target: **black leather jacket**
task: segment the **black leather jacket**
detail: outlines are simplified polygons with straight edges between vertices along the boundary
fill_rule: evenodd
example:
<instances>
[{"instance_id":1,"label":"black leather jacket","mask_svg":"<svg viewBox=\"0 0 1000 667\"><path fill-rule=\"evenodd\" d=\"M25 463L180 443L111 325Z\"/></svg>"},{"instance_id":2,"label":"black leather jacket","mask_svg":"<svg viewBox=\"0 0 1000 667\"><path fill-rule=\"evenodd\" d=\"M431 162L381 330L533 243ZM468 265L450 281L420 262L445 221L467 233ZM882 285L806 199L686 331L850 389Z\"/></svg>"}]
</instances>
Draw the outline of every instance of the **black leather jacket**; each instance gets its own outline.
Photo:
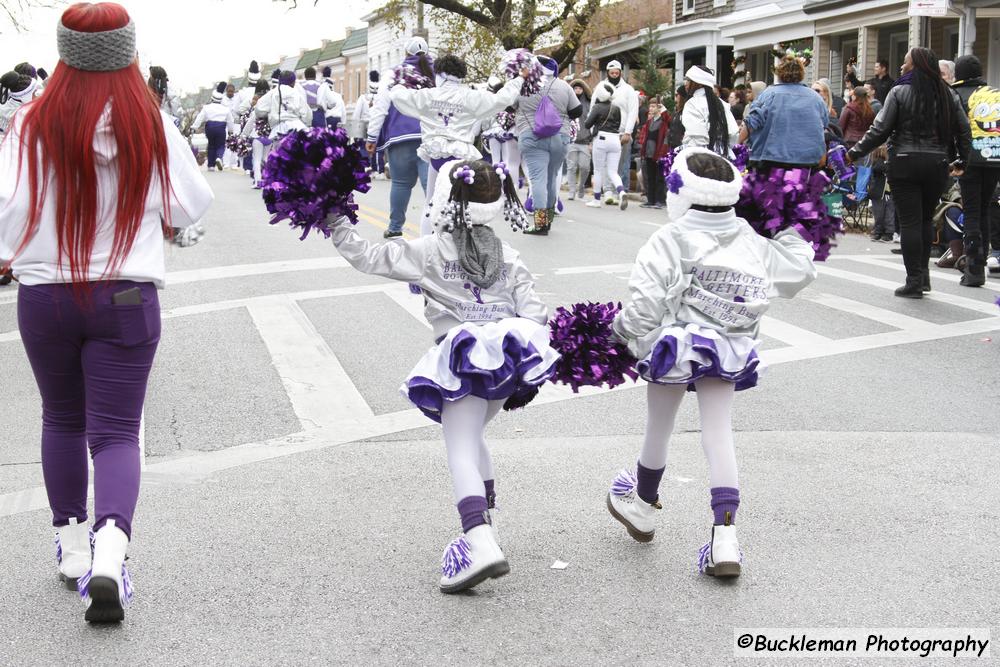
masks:
<instances>
[{"instance_id":1,"label":"black leather jacket","mask_svg":"<svg viewBox=\"0 0 1000 667\"><path fill-rule=\"evenodd\" d=\"M952 90L952 141L947 145L942 142L932 127L921 130L914 128L915 108L915 94L912 85L904 84L892 88L886 98L885 105L866 134L850 151L853 160L865 155L887 141L891 160L896 155L913 154L946 156L950 162L960 158L963 162L968 158L971 147L971 135L969 121L957 94Z\"/></svg>"}]
</instances>

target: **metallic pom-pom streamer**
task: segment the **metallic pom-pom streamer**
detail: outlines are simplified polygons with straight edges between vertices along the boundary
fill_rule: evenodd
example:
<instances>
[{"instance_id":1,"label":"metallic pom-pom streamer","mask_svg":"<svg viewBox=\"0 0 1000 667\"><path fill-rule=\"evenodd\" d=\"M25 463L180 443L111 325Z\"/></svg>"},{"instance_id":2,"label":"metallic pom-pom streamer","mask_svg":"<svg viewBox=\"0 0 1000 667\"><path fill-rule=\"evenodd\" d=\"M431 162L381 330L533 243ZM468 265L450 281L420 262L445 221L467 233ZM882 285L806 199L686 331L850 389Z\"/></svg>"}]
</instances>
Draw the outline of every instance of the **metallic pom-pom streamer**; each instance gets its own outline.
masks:
<instances>
[{"instance_id":1,"label":"metallic pom-pom streamer","mask_svg":"<svg viewBox=\"0 0 1000 667\"><path fill-rule=\"evenodd\" d=\"M551 345L560 355L553 381L570 385L573 391L577 392L581 386L605 386L612 388L624 383L626 378L636 379L638 374L635 368L636 360L629 352L625 343L616 340L612 334L612 324L621 307L621 303L575 303L569 310L561 306L549 322Z\"/></svg>"},{"instance_id":2,"label":"metallic pom-pom streamer","mask_svg":"<svg viewBox=\"0 0 1000 667\"><path fill-rule=\"evenodd\" d=\"M624 468L613 481L610 490L611 494L618 497L622 497L627 495L633 491L637 485L637 479L634 473Z\"/></svg>"},{"instance_id":3,"label":"metallic pom-pom streamer","mask_svg":"<svg viewBox=\"0 0 1000 667\"><path fill-rule=\"evenodd\" d=\"M313 128L287 134L272 150L263 167L262 178L263 196L268 212L272 214L270 225L288 219L290 227L302 230L301 239L305 239L314 229L328 238L331 233L327 220L347 217L353 224L357 223L357 205L354 201L353 191L366 192L371 188L367 155L360 140L350 141L344 129Z\"/></svg>"},{"instance_id":4,"label":"metallic pom-pom streamer","mask_svg":"<svg viewBox=\"0 0 1000 667\"><path fill-rule=\"evenodd\" d=\"M471 566L471 549L465 537L463 536L455 540L445 549L442 560L442 572L444 576L450 578L455 576L463 570Z\"/></svg>"},{"instance_id":5,"label":"metallic pom-pom streamer","mask_svg":"<svg viewBox=\"0 0 1000 667\"><path fill-rule=\"evenodd\" d=\"M506 52L502 61L502 71L506 78L511 79L518 77L523 69L528 69L529 73L521 88L521 96L530 96L540 91L542 78L545 70L531 52L526 49L514 49Z\"/></svg>"}]
</instances>

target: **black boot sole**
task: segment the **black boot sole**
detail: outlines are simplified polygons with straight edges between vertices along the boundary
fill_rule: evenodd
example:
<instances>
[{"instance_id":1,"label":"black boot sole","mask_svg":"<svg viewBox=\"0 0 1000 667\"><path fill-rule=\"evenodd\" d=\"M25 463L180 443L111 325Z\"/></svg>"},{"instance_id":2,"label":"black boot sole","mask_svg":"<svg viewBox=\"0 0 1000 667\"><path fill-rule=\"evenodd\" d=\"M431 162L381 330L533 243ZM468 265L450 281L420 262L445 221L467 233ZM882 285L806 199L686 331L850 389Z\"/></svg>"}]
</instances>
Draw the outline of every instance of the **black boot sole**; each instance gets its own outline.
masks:
<instances>
[{"instance_id":1,"label":"black boot sole","mask_svg":"<svg viewBox=\"0 0 1000 667\"><path fill-rule=\"evenodd\" d=\"M122 622L124 618L124 610L120 601L118 587L115 581L108 577L94 577L89 581L88 592L91 602L84 617L87 622L98 624Z\"/></svg>"},{"instance_id":2,"label":"black boot sole","mask_svg":"<svg viewBox=\"0 0 1000 667\"><path fill-rule=\"evenodd\" d=\"M716 578L735 578L740 576L741 572L741 567L740 563L734 562L728 562L726 563L719 563L712 566L707 566L705 570L705 574Z\"/></svg>"}]
</instances>

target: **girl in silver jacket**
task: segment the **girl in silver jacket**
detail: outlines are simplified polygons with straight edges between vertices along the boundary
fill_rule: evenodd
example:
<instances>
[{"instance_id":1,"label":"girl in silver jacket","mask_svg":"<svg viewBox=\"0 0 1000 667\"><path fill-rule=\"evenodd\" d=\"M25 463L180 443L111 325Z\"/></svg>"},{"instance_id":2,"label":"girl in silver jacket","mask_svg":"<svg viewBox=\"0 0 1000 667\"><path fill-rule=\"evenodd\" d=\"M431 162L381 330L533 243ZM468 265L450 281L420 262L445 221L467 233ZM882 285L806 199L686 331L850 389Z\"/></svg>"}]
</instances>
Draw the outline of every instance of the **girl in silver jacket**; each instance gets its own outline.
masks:
<instances>
[{"instance_id":1,"label":"girl in silver jacket","mask_svg":"<svg viewBox=\"0 0 1000 667\"><path fill-rule=\"evenodd\" d=\"M501 214L516 226L525 227L527 223L510 175L484 161L454 160L443 165L433 195L436 233L413 240L398 239L374 246L364 239L343 218L334 225L332 239L340 254L359 271L419 285L425 300L425 316L433 328L436 344L419 360L402 385L400 391L431 419L442 424L457 507L461 518L463 534L445 549L440 587L443 593L455 593L509 572L509 566L498 544L492 519L495 511L494 470L484 438L485 427L503 406L509 409L527 404L552 375L558 355L549 345L546 307L535 294L533 278L517 252L497 238L489 224Z\"/></svg>"},{"instance_id":2,"label":"girl in silver jacket","mask_svg":"<svg viewBox=\"0 0 1000 667\"><path fill-rule=\"evenodd\" d=\"M400 113L419 119L422 133L421 145L417 150L418 156L429 164L427 180L427 192L434 193L438 170L447 161L457 159L479 159L483 156L473 144L481 129L482 121L491 117L501 110L514 104L519 95L523 81L521 77L515 77L506 83L496 94L471 88L463 83L467 73L467 64L455 55L446 55L435 61L436 85L430 88L413 89L398 85L392 87L390 95L393 104ZM421 224L421 235L427 235L434 231L430 206L426 206ZM429 193L428 204L433 199Z\"/></svg>"},{"instance_id":3,"label":"girl in silver jacket","mask_svg":"<svg viewBox=\"0 0 1000 667\"><path fill-rule=\"evenodd\" d=\"M668 441L674 426L674 420L686 391L696 390L702 430L702 446L709 464L713 520L712 538L699 552L700 571L715 577L738 577L742 558L733 524L740 499L731 421L734 392L756 386L760 321L773 297L791 298L815 279L814 250L794 229L780 232L773 241L757 234L732 208L739 198L743 179L733 164L705 148L688 148L678 154L668 179L667 208L672 221L654 234L638 254L629 285L631 299L614 321L615 336L627 341L631 352L640 360L636 366L647 385L648 418L636 473L624 469L613 482L606 501L609 510L635 540L648 543L654 536L659 484L665 469Z\"/></svg>"}]
</instances>

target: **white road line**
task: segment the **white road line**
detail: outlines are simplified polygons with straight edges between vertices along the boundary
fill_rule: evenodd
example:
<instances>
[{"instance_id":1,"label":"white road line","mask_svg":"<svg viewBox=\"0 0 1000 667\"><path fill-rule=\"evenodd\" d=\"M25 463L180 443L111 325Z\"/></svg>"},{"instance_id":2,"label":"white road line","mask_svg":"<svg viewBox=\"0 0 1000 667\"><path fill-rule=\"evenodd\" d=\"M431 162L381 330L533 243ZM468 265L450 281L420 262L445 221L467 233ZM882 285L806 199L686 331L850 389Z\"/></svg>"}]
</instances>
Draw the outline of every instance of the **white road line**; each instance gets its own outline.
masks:
<instances>
[{"instance_id":1,"label":"white road line","mask_svg":"<svg viewBox=\"0 0 1000 667\"><path fill-rule=\"evenodd\" d=\"M428 329L432 328L430 324L426 319L424 315L424 300L420 295L416 295L409 291L409 285L401 284L396 284L384 290L385 294L404 310L410 314L415 320Z\"/></svg>"},{"instance_id":2,"label":"white road line","mask_svg":"<svg viewBox=\"0 0 1000 667\"><path fill-rule=\"evenodd\" d=\"M899 287L899 283L891 281L817 264L817 268L820 274L883 289L894 290ZM950 294L944 294L936 292L924 293L924 298L990 315L996 315L997 308L995 304Z\"/></svg>"},{"instance_id":3,"label":"white road line","mask_svg":"<svg viewBox=\"0 0 1000 667\"><path fill-rule=\"evenodd\" d=\"M937 324L865 303L826 293L811 293L802 297L807 300L834 309L845 312L901 329L912 330L930 329L935 330L941 327Z\"/></svg>"},{"instance_id":4,"label":"white road line","mask_svg":"<svg viewBox=\"0 0 1000 667\"><path fill-rule=\"evenodd\" d=\"M166 279L167 285L181 284L278 273L343 268L350 266L345 260L338 256L332 256L279 261L251 264L212 267L172 272L167 274Z\"/></svg>"},{"instance_id":5,"label":"white road line","mask_svg":"<svg viewBox=\"0 0 1000 667\"><path fill-rule=\"evenodd\" d=\"M328 345L296 302L286 297L270 297L250 303L248 310L268 350L295 412L305 428L326 426L372 418L372 411Z\"/></svg>"},{"instance_id":6,"label":"white road line","mask_svg":"<svg viewBox=\"0 0 1000 667\"><path fill-rule=\"evenodd\" d=\"M767 336L778 340L792 346L822 345L832 340L827 337L774 318L766 315L761 321L761 333Z\"/></svg>"},{"instance_id":7,"label":"white road line","mask_svg":"<svg viewBox=\"0 0 1000 667\"><path fill-rule=\"evenodd\" d=\"M902 264L891 261L891 259L869 258L857 258L852 261L882 268L894 269L901 273L905 272L905 268ZM960 283L961 277L956 270L942 270L934 271L933 269L931 275L934 280L942 280L956 284ZM1000 292L1000 283L993 281L987 280L986 284L982 286L984 289L996 292Z\"/></svg>"}]
</instances>

